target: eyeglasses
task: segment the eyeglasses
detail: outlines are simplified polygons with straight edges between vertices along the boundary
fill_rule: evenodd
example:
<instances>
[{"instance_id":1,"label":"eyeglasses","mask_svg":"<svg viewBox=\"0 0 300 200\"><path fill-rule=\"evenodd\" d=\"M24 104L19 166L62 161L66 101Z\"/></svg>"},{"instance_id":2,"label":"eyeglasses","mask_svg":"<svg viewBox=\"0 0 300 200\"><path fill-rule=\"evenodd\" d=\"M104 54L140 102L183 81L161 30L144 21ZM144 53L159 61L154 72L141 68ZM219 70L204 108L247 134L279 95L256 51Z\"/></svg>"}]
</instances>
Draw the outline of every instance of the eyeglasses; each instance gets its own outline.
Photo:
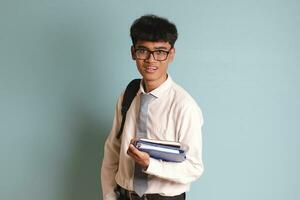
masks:
<instances>
[{"instance_id":1,"label":"eyeglasses","mask_svg":"<svg viewBox=\"0 0 300 200\"><path fill-rule=\"evenodd\" d=\"M172 48L168 51L162 50L157 50L151 51L147 49L143 48L138 48L140 49L135 49L135 54L137 59L144 60L149 59L151 54L152 54L154 59L157 61L165 61L167 58L170 52L170 51Z\"/></svg>"}]
</instances>

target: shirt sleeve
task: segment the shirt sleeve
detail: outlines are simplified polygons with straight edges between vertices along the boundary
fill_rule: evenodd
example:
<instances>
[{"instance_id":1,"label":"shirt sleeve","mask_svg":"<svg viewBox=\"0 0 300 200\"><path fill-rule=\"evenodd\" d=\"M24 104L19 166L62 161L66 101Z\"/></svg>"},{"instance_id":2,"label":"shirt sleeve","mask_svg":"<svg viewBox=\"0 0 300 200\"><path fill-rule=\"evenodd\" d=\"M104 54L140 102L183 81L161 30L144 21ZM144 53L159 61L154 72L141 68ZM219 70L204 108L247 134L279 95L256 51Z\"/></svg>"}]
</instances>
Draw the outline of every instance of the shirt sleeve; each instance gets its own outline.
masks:
<instances>
[{"instance_id":1,"label":"shirt sleeve","mask_svg":"<svg viewBox=\"0 0 300 200\"><path fill-rule=\"evenodd\" d=\"M202 130L203 120L202 113L200 109L197 104L192 102L193 103L188 103L182 106L182 109L178 113L176 132L179 137L179 141L182 145L186 151L186 160L180 163L171 162L167 162L151 158L150 159L150 163L145 173L156 176L160 178L180 183L185 184L189 183L195 180L201 176L204 170L202 159Z\"/></svg>"},{"instance_id":2,"label":"shirt sleeve","mask_svg":"<svg viewBox=\"0 0 300 200\"><path fill-rule=\"evenodd\" d=\"M104 147L104 157L102 162L101 173L101 181L103 197L103 200L116 200L117 198L114 190L116 186L116 184L115 177L118 169L119 161L120 143L120 139L117 139L116 137L118 133L120 126L122 118L120 110L121 110L122 95L118 98L118 103L117 103L114 117L113 124L111 131L106 140Z\"/></svg>"}]
</instances>

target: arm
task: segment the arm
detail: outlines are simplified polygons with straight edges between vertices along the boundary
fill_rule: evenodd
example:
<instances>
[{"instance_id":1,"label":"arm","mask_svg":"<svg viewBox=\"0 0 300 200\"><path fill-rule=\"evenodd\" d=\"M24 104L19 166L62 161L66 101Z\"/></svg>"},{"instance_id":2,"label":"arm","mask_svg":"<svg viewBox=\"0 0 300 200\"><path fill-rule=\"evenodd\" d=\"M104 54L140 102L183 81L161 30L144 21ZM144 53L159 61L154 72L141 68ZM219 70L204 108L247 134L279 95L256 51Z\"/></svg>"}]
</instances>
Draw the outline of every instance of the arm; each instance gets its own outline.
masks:
<instances>
[{"instance_id":1,"label":"arm","mask_svg":"<svg viewBox=\"0 0 300 200\"><path fill-rule=\"evenodd\" d=\"M145 173L159 177L165 179L176 182L185 184L193 181L200 177L204 170L202 160L202 135L201 130L203 122L202 114L198 106L194 103L190 104L185 104L182 108L178 114L176 131L179 136L179 142L186 147L186 160L180 163L166 162L150 158L148 167L145 171Z\"/></svg>"},{"instance_id":2,"label":"arm","mask_svg":"<svg viewBox=\"0 0 300 200\"><path fill-rule=\"evenodd\" d=\"M116 200L117 198L115 193L114 190L116 186L115 177L118 169L119 161L120 143L120 139L117 139L116 136L121 123L121 99L122 95L121 95L116 106L115 114L111 131L107 139L106 140L104 148L104 157L102 162L101 173L101 182L103 195L103 199L106 200Z\"/></svg>"}]
</instances>

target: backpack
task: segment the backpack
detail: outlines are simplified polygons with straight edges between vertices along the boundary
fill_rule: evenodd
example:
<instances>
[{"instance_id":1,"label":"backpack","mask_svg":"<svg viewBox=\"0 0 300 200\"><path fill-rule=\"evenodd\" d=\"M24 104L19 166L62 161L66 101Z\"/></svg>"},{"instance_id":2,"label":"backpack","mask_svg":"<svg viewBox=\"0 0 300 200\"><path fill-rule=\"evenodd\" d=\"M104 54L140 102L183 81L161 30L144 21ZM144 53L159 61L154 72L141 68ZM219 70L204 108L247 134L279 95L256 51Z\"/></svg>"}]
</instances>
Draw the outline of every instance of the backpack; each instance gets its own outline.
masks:
<instances>
[{"instance_id":1,"label":"backpack","mask_svg":"<svg viewBox=\"0 0 300 200\"><path fill-rule=\"evenodd\" d=\"M128 84L124 93L122 103L121 110L122 118L121 125L119 131L117 135L117 139L119 139L121 136L122 135L125 122L126 118L127 111L129 110L130 106L138 91L140 87L140 83L141 79L134 79Z\"/></svg>"}]
</instances>

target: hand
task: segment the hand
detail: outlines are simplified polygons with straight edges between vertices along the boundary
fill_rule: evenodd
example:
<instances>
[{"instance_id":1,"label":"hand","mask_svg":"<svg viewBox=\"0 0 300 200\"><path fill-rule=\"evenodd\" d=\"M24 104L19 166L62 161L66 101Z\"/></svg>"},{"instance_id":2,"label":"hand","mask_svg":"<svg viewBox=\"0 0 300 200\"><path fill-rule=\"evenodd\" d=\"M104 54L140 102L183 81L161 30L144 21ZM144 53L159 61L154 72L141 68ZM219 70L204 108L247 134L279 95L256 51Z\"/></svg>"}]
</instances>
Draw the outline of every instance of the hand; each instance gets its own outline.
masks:
<instances>
[{"instance_id":1,"label":"hand","mask_svg":"<svg viewBox=\"0 0 300 200\"><path fill-rule=\"evenodd\" d=\"M148 167L150 162L150 158L149 154L138 150L133 144L134 143L136 139L132 139L128 149L127 152L128 155L134 159L137 164L139 164L145 171Z\"/></svg>"}]
</instances>

